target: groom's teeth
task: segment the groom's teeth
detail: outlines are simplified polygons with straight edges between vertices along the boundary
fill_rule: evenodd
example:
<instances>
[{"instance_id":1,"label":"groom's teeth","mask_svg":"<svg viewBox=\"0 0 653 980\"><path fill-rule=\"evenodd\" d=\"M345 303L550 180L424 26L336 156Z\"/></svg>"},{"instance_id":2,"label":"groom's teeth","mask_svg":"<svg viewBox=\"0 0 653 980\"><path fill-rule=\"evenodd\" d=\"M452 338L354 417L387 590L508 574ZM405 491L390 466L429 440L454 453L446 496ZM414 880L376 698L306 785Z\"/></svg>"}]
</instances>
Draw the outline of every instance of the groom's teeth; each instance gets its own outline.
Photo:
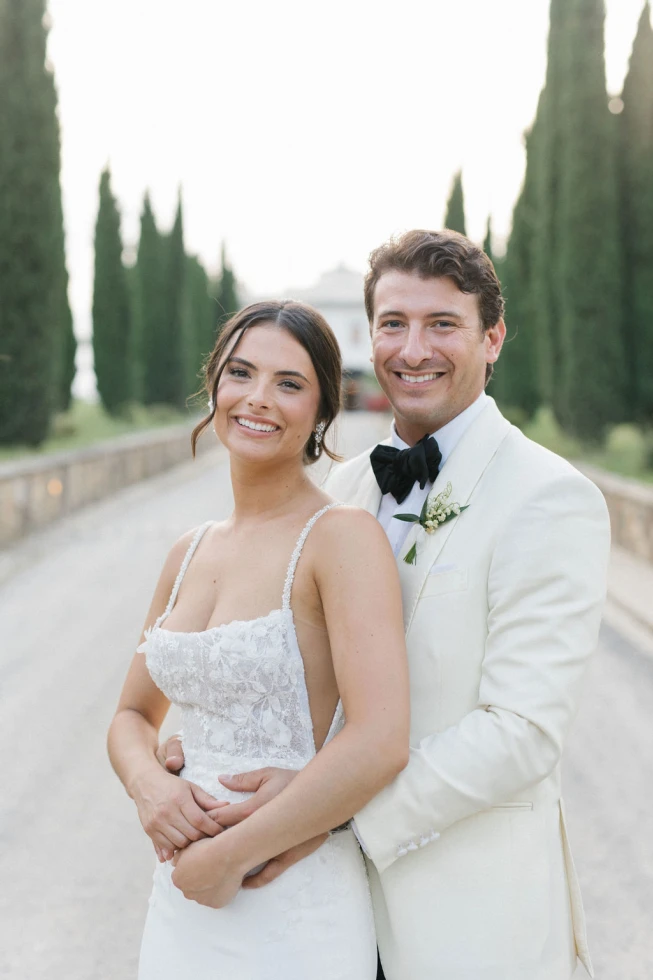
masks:
<instances>
[{"instance_id":1,"label":"groom's teeth","mask_svg":"<svg viewBox=\"0 0 653 980\"><path fill-rule=\"evenodd\" d=\"M421 382L434 380L438 377L438 373L433 373L416 376L401 373L400 375L401 379L410 383L417 383Z\"/></svg>"},{"instance_id":2,"label":"groom's teeth","mask_svg":"<svg viewBox=\"0 0 653 980\"><path fill-rule=\"evenodd\" d=\"M242 426L259 431L272 432L277 430L278 426L256 423L246 419L237 417L236 421Z\"/></svg>"}]
</instances>

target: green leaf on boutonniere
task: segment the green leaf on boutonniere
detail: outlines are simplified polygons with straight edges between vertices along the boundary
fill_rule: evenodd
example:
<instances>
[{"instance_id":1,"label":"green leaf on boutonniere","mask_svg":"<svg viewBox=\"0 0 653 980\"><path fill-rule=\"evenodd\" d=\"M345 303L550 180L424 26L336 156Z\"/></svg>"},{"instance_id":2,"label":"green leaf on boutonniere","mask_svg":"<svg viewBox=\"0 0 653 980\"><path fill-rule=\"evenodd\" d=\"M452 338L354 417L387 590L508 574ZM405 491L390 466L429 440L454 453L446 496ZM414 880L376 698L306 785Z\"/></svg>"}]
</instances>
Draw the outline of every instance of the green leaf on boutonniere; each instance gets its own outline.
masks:
<instances>
[{"instance_id":1,"label":"green leaf on boutonniere","mask_svg":"<svg viewBox=\"0 0 653 980\"><path fill-rule=\"evenodd\" d=\"M404 558L404 562L410 564L416 564L416 557L417 555L416 544L414 543Z\"/></svg>"},{"instance_id":2,"label":"green leaf on boutonniere","mask_svg":"<svg viewBox=\"0 0 653 980\"><path fill-rule=\"evenodd\" d=\"M400 514L394 515L397 519L412 523L418 523L427 534L432 534L441 526L459 516L464 510L468 509L469 505L461 505L450 501L453 486L449 482L445 489L438 494L430 493L425 499L419 517L413 514ZM409 564L416 564L417 551L415 542L402 560Z\"/></svg>"}]
</instances>

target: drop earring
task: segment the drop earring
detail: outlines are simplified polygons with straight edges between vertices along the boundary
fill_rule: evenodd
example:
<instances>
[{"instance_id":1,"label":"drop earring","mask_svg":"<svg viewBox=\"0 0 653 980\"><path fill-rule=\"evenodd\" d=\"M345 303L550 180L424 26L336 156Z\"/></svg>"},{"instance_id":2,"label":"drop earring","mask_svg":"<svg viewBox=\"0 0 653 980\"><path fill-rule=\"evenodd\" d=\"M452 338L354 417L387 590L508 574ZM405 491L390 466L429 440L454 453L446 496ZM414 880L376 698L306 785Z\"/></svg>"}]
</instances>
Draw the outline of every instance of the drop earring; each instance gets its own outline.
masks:
<instances>
[{"instance_id":1,"label":"drop earring","mask_svg":"<svg viewBox=\"0 0 653 980\"><path fill-rule=\"evenodd\" d=\"M326 427L326 422L320 421L316 426L314 434L314 438L315 446L314 454L317 458L320 454L320 445L322 441Z\"/></svg>"}]
</instances>

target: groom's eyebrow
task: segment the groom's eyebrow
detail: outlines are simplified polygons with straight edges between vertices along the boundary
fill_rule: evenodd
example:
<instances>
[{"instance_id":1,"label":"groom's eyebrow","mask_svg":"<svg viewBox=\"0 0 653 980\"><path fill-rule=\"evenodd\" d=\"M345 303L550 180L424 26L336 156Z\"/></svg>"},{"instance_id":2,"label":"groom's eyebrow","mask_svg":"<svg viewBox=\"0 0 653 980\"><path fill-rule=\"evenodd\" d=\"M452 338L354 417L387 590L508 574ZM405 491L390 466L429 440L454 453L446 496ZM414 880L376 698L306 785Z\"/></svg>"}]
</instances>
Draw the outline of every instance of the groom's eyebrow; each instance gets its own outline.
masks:
<instances>
[{"instance_id":1,"label":"groom's eyebrow","mask_svg":"<svg viewBox=\"0 0 653 980\"><path fill-rule=\"evenodd\" d=\"M461 319L461 314L457 311L446 311L433 312L426 314L425 319L435 319L452 318ZM380 312L379 316L380 318L384 318L392 316L399 317L407 317L408 315L405 311L395 310L388 310Z\"/></svg>"},{"instance_id":2,"label":"groom's eyebrow","mask_svg":"<svg viewBox=\"0 0 653 980\"><path fill-rule=\"evenodd\" d=\"M300 378L309 384L311 384L306 377L299 371L289 369L287 370L280 370L275 372L275 376L294 377ZM253 370L257 370L256 366L247 360L237 356L233 356L229 358L229 362L236 362Z\"/></svg>"}]
</instances>

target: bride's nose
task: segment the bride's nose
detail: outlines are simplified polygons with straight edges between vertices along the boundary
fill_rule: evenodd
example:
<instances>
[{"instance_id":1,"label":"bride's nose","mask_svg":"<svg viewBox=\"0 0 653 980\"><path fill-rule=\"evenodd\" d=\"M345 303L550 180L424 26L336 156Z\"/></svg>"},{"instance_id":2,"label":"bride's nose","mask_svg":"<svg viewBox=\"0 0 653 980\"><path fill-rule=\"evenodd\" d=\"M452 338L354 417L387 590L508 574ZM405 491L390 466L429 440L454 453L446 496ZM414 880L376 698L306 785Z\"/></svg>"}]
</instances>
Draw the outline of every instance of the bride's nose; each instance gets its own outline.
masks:
<instances>
[{"instance_id":1,"label":"bride's nose","mask_svg":"<svg viewBox=\"0 0 653 980\"><path fill-rule=\"evenodd\" d=\"M267 410L270 405L270 400L269 393L262 378L248 393L247 400L248 404L251 408L255 408L259 410Z\"/></svg>"}]
</instances>

